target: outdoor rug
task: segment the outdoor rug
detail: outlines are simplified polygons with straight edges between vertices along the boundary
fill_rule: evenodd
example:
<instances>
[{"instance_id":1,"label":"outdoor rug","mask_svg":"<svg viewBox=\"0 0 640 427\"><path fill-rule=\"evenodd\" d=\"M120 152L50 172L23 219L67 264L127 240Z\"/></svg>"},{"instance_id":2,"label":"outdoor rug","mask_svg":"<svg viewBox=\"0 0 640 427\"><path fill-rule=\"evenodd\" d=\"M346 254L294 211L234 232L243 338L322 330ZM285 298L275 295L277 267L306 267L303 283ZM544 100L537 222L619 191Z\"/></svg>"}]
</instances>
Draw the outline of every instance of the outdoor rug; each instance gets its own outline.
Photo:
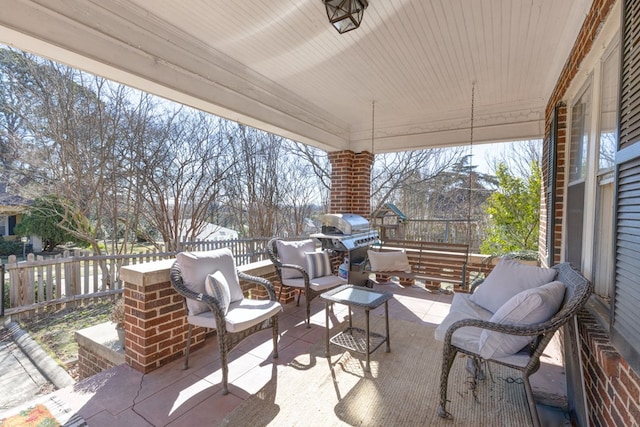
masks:
<instances>
[{"instance_id":1,"label":"outdoor rug","mask_svg":"<svg viewBox=\"0 0 640 427\"><path fill-rule=\"evenodd\" d=\"M324 340L313 345L308 354L301 354L286 366L279 366L277 376L256 394L250 397L224 419L222 426L434 426L531 426L524 388L521 382L519 372L508 368L491 365L485 380L481 381L473 389L471 379L465 368L466 362L459 356L452 368L450 378L448 411L454 416L453 420L444 420L437 415L442 344L433 338L435 325L425 323L421 324L390 318L391 352L386 354L384 344L371 357L371 373L364 373L364 356L332 346L331 366L325 356ZM371 331L384 331L384 319L373 315Z\"/></svg>"},{"instance_id":2,"label":"outdoor rug","mask_svg":"<svg viewBox=\"0 0 640 427\"><path fill-rule=\"evenodd\" d=\"M9 411L9 413L0 415L0 427L54 427L58 426L71 427L82 427L87 425L84 420L54 396L45 396L45 397L21 406Z\"/></svg>"}]
</instances>

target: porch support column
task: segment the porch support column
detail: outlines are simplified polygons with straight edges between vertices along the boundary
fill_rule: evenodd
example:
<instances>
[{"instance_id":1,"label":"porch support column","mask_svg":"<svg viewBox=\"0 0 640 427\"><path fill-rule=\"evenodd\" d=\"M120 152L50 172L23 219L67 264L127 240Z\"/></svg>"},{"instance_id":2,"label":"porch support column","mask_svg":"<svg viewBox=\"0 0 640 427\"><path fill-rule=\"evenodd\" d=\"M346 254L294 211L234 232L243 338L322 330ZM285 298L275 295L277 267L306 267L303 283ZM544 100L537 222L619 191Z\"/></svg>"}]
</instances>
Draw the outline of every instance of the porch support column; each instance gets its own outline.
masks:
<instances>
[{"instance_id":1,"label":"porch support column","mask_svg":"<svg viewBox=\"0 0 640 427\"><path fill-rule=\"evenodd\" d=\"M371 177L371 169L374 159L374 154L366 151L359 153L355 153L349 150L344 151L330 152L328 156L332 167L331 180L330 213L354 213L369 219L371 212L370 199Z\"/></svg>"}]
</instances>

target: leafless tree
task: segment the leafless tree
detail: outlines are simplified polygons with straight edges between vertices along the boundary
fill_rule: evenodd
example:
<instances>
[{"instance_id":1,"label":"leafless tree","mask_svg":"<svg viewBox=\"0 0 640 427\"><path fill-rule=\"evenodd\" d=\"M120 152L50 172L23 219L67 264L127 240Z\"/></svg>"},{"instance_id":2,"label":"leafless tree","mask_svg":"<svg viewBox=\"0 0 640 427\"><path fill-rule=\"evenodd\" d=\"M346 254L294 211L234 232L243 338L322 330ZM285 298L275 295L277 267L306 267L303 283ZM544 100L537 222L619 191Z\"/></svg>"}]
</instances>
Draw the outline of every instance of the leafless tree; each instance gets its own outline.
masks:
<instances>
[{"instance_id":1,"label":"leafless tree","mask_svg":"<svg viewBox=\"0 0 640 427\"><path fill-rule=\"evenodd\" d=\"M386 202L400 203L410 216L420 218L425 214L421 209L425 206L424 188L426 183L430 182L436 177L460 161L462 149L458 148L436 148L429 149L383 154L376 155L372 173L372 187L371 192L372 204L372 212L374 212Z\"/></svg>"},{"instance_id":2,"label":"leafless tree","mask_svg":"<svg viewBox=\"0 0 640 427\"><path fill-rule=\"evenodd\" d=\"M137 171L131 167L137 155L136 146L131 144L137 130L131 118L139 111L149 111L149 98L141 98L136 106L131 103L133 90L71 68L22 53L16 53L12 59L21 72L20 78L16 81L15 90L30 101L17 107L13 113L21 119L20 125L22 149L18 160L14 164L13 173L37 188L38 195L55 194L64 212L58 226L81 242L88 243L94 254L127 252L127 243L135 233L140 201L138 179L131 174ZM103 264L103 287L109 287L117 272L108 272Z\"/></svg>"},{"instance_id":3,"label":"leafless tree","mask_svg":"<svg viewBox=\"0 0 640 427\"><path fill-rule=\"evenodd\" d=\"M241 125L228 124L229 133L233 142L231 149L232 156L237 160L233 169L233 179L229 181L225 192L228 205L233 213L235 227L241 230L243 234L251 236L300 235L304 228L305 219L310 216L313 206L320 198L315 176L310 170L313 166L292 156L293 151L299 149L299 145L278 136Z\"/></svg>"},{"instance_id":4,"label":"leafless tree","mask_svg":"<svg viewBox=\"0 0 640 427\"><path fill-rule=\"evenodd\" d=\"M280 196L285 217L289 219L288 227L282 231L291 236L301 236L316 230L310 227L309 221L315 218L320 206L326 206L328 202L329 192L314 171L321 160L319 155L315 152L314 162L305 161L293 154L302 144L289 141L287 145L287 156L282 163L281 174L287 184L282 189ZM312 152L316 149L304 148Z\"/></svg>"},{"instance_id":5,"label":"leafless tree","mask_svg":"<svg viewBox=\"0 0 640 427\"><path fill-rule=\"evenodd\" d=\"M542 140L526 140L504 143L502 149L494 155L487 154L486 160L491 172L495 175L499 164L503 163L508 166L509 171L512 175L525 178L531 176L531 165L535 162L540 163L542 154Z\"/></svg>"},{"instance_id":6,"label":"leafless tree","mask_svg":"<svg viewBox=\"0 0 640 427\"><path fill-rule=\"evenodd\" d=\"M223 191L223 185L234 163L227 154L230 147L230 141L220 135L221 120L201 112L197 113L184 108L169 112L149 133L139 162L142 193L144 204L143 216L151 227L157 230L170 251L181 250L180 241L183 236L188 240L196 240L207 224L211 209L219 200Z\"/></svg>"}]
</instances>

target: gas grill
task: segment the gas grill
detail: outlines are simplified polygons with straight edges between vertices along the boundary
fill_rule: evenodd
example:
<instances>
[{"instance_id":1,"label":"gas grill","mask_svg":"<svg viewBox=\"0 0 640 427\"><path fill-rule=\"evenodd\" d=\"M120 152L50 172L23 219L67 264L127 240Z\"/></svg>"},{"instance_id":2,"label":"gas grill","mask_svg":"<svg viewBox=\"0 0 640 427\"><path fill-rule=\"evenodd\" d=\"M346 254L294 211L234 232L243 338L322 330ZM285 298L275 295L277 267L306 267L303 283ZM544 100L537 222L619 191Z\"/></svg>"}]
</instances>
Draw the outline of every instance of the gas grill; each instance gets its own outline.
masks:
<instances>
[{"instance_id":1,"label":"gas grill","mask_svg":"<svg viewBox=\"0 0 640 427\"><path fill-rule=\"evenodd\" d=\"M320 241L323 249L331 250L339 253L341 257L347 257L350 265L348 282L352 284L361 285L367 285L368 276L363 271L363 265L367 256L367 250L370 246L378 241L379 235L377 230L371 229L369 221L360 215L352 214L326 214L321 218L322 226L322 232L309 236Z\"/></svg>"}]
</instances>

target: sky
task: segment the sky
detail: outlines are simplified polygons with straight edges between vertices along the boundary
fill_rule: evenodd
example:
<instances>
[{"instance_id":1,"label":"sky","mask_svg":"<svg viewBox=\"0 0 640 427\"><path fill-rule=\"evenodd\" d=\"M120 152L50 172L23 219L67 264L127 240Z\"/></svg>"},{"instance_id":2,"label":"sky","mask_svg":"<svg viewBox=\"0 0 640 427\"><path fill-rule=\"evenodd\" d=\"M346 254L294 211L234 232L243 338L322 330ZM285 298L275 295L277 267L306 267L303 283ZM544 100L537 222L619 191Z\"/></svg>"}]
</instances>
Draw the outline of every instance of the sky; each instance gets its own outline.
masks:
<instances>
[{"instance_id":1,"label":"sky","mask_svg":"<svg viewBox=\"0 0 640 427\"><path fill-rule=\"evenodd\" d=\"M473 164L477 166L478 171L486 174L490 172L488 166L488 162L491 157L495 157L501 147L509 143L495 143L493 144L474 144L472 149L473 159Z\"/></svg>"},{"instance_id":2,"label":"sky","mask_svg":"<svg viewBox=\"0 0 640 427\"><path fill-rule=\"evenodd\" d=\"M473 144L473 164L476 165L479 172L487 174L492 172L489 168L489 164L505 150L509 148L509 146L513 142L503 142L499 143L479 144Z\"/></svg>"}]
</instances>

